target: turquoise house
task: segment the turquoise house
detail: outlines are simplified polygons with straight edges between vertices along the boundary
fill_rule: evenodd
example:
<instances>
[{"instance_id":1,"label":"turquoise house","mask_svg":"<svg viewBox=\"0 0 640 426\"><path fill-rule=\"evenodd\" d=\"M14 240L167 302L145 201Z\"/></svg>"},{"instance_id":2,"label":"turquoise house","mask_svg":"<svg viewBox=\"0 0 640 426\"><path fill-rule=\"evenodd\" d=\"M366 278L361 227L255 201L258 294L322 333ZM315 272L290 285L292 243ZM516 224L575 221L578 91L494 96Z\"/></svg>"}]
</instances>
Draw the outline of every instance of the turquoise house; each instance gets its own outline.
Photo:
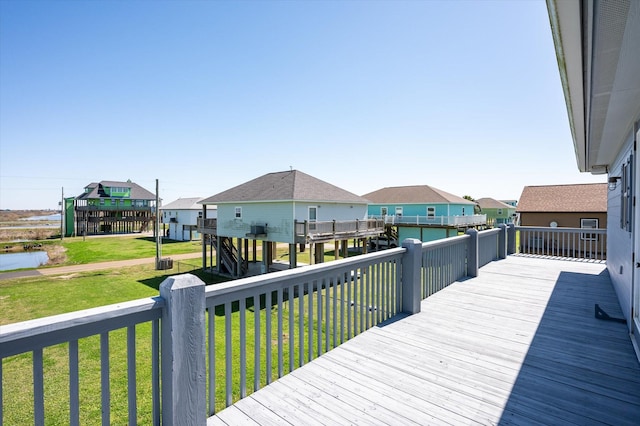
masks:
<instances>
[{"instance_id":1,"label":"turquoise house","mask_svg":"<svg viewBox=\"0 0 640 426\"><path fill-rule=\"evenodd\" d=\"M481 214L475 214L476 203L427 185L388 187L363 195L369 202L367 215L371 218L383 218L393 234L397 232L397 237L400 242L407 238L415 238L425 242L458 235L459 232L471 227L486 225L486 216Z\"/></svg>"}]
</instances>

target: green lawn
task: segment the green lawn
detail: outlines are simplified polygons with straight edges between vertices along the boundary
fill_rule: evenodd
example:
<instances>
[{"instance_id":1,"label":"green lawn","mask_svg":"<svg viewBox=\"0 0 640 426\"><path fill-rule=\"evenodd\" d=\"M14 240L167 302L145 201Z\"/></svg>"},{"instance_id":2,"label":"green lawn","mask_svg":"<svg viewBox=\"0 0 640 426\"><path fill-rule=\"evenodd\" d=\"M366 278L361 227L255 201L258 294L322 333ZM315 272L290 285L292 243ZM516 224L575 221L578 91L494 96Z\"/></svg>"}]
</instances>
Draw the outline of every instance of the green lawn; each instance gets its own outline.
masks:
<instances>
[{"instance_id":1,"label":"green lawn","mask_svg":"<svg viewBox=\"0 0 640 426\"><path fill-rule=\"evenodd\" d=\"M119 236L115 237L96 237L83 239L82 237L68 238L63 239L62 245L66 250L67 259L63 265L83 264L97 262L123 260L152 257L156 256L156 243L154 237L132 236ZM162 257L179 254L201 252L201 246L200 241L187 242L164 239L162 245Z\"/></svg>"},{"instance_id":2,"label":"green lawn","mask_svg":"<svg viewBox=\"0 0 640 426\"><path fill-rule=\"evenodd\" d=\"M152 265L148 265L67 275L33 277L0 281L0 325L157 295L159 286L169 273L178 273L175 262L173 271L156 271ZM23 354L3 360L3 378L4 418L5 424L33 424L32 354ZM93 239L65 239L65 245L70 245L70 259L75 263L136 257L149 257L155 255L155 244L143 238L104 237ZM68 424L68 344L44 349L45 387L45 414L48 424ZM81 417L81 424L100 424L100 337L95 336L79 341ZM126 371L126 330L117 330L109 334L111 395L111 424L127 424ZM150 424L151 393L150 324L136 325L136 338L138 398L138 424ZM299 364L299 353L298 298L292 304L286 303L281 307L284 320L284 371L288 371L290 341L295 347L294 366ZM216 406L218 410L224 407L225 350L224 341L225 315L216 315ZM277 342L277 309L273 309L271 313L273 327L271 336L266 336L264 326L267 313L264 301L260 304L262 357L261 386L266 384L266 345ZM239 312L236 305L232 317L233 366L234 400L239 399L239 363L237 357L239 345ZM253 338L254 305L245 309L247 325L247 361L250 366L253 359ZM311 331L313 345L317 344L317 325L311 324L305 319L302 332L306 346ZM189 249L190 242L163 245L163 256ZM197 270L193 272L209 285L226 280ZM197 268L200 264L200 258L180 263L183 268ZM277 350L273 351L271 376L275 379L277 375ZM317 295L303 299L303 309L307 309L310 302L317 303ZM247 389L252 390L253 372L251 368L247 371ZM293 329L289 331L288 318L291 309L296 320ZM288 257L287 249L278 249L277 257L284 260ZM308 252L297 255L300 262L308 261ZM325 261L333 260L332 252L326 252ZM122 252L114 255L108 254L109 250ZM303 358L308 358L306 349Z\"/></svg>"}]
</instances>

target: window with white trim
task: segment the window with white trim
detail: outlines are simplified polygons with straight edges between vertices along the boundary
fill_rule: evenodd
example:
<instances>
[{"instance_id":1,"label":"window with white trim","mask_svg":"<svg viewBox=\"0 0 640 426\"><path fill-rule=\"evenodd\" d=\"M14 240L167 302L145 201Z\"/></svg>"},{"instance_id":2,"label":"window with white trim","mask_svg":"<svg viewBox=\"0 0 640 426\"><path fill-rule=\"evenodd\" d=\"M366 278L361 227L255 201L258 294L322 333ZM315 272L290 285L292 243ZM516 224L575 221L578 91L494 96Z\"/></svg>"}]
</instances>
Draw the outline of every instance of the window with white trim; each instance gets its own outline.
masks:
<instances>
[{"instance_id":1,"label":"window with white trim","mask_svg":"<svg viewBox=\"0 0 640 426\"><path fill-rule=\"evenodd\" d=\"M580 227L586 229L598 229L598 219L592 218L580 218ZM595 241L598 239L597 234L593 233L581 233L580 236L581 240L590 241Z\"/></svg>"},{"instance_id":2,"label":"window with white trim","mask_svg":"<svg viewBox=\"0 0 640 426\"><path fill-rule=\"evenodd\" d=\"M435 213L436 211L435 206L427 206L427 218L435 218Z\"/></svg>"},{"instance_id":3,"label":"window with white trim","mask_svg":"<svg viewBox=\"0 0 640 426\"><path fill-rule=\"evenodd\" d=\"M235 219L241 219L242 217L242 207L235 207Z\"/></svg>"},{"instance_id":4,"label":"window with white trim","mask_svg":"<svg viewBox=\"0 0 640 426\"><path fill-rule=\"evenodd\" d=\"M383 217L388 215L388 208L386 207L381 207L380 209L380 213Z\"/></svg>"},{"instance_id":5,"label":"window with white trim","mask_svg":"<svg viewBox=\"0 0 640 426\"><path fill-rule=\"evenodd\" d=\"M403 207L395 207L395 215L401 217L403 214Z\"/></svg>"},{"instance_id":6,"label":"window with white trim","mask_svg":"<svg viewBox=\"0 0 640 426\"><path fill-rule=\"evenodd\" d=\"M633 155L631 155L621 167L620 186L620 227L628 232L632 232L632 221L633 211L632 194L633 170L632 166L633 162Z\"/></svg>"}]
</instances>

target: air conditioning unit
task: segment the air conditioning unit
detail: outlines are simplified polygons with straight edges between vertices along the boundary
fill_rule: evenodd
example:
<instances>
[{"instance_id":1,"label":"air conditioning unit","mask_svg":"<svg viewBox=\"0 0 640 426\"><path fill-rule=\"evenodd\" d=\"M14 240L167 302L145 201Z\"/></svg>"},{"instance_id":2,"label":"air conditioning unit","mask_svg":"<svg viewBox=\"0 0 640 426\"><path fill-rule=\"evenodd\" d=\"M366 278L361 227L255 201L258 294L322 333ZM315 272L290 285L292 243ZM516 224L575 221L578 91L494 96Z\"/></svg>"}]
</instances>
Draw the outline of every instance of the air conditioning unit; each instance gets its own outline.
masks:
<instances>
[{"instance_id":1,"label":"air conditioning unit","mask_svg":"<svg viewBox=\"0 0 640 426\"><path fill-rule=\"evenodd\" d=\"M265 227L261 225L252 225L251 228L251 234L256 235L265 234Z\"/></svg>"}]
</instances>

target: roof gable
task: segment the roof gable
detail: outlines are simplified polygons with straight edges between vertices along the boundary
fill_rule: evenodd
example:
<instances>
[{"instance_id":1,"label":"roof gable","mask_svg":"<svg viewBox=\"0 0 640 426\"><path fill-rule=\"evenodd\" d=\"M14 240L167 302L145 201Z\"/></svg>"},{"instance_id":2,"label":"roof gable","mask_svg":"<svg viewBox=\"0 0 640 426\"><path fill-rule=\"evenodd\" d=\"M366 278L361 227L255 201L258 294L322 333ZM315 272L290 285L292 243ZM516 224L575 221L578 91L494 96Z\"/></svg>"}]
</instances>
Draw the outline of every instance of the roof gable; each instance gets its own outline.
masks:
<instances>
[{"instance_id":1,"label":"roof gable","mask_svg":"<svg viewBox=\"0 0 640 426\"><path fill-rule=\"evenodd\" d=\"M313 201L336 202L367 204L367 200L352 193L306 174L297 170L269 173L257 178L202 200L201 204L213 204L243 202L290 201Z\"/></svg>"},{"instance_id":2,"label":"roof gable","mask_svg":"<svg viewBox=\"0 0 640 426\"><path fill-rule=\"evenodd\" d=\"M473 205L476 203L433 187L426 185L418 185L414 186L386 187L362 196L374 204L421 204L433 203L464 204Z\"/></svg>"},{"instance_id":3,"label":"roof gable","mask_svg":"<svg viewBox=\"0 0 640 426\"><path fill-rule=\"evenodd\" d=\"M161 210L202 210L202 205L198 202L204 199L201 197L194 197L190 198L180 198L176 200L161 207Z\"/></svg>"},{"instance_id":4,"label":"roof gable","mask_svg":"<svg viewBox=\"0 0 640 426\"><path fill-rule=\"evenodd\" d=\"M607 212L607 183L597 184L581 184L536 186L528 186L524 188L516 210L518 212Z\"/></svg>"},{"instance_id":5,"label":"roof gable","mask_svg":"<svg viewBox=\"0 0 640 426\"><path fill-rule=\"evenodd\" d=\"M515 207L495 199L491 198L481 198L476 200L476 202L480 207L482 209L511 209L515 210Z\"/></svg>"},{"instance_id":6,"label":"roof gable","mask_svg":"<svg viewBox=\"0 0 640 426\"><path fill-rule=\"evenodd\" d=\"M125 182L113 181L102 181L98 183L91 183L84 188L92 190L79 195L76 199L88 199L109 198L113 198L105 193L104 188L107 187L126 187L131 189L131 193L128 199L145 200L155 200L155 194L135 183L130 181Z\"/></svg>"}]
</instances>

